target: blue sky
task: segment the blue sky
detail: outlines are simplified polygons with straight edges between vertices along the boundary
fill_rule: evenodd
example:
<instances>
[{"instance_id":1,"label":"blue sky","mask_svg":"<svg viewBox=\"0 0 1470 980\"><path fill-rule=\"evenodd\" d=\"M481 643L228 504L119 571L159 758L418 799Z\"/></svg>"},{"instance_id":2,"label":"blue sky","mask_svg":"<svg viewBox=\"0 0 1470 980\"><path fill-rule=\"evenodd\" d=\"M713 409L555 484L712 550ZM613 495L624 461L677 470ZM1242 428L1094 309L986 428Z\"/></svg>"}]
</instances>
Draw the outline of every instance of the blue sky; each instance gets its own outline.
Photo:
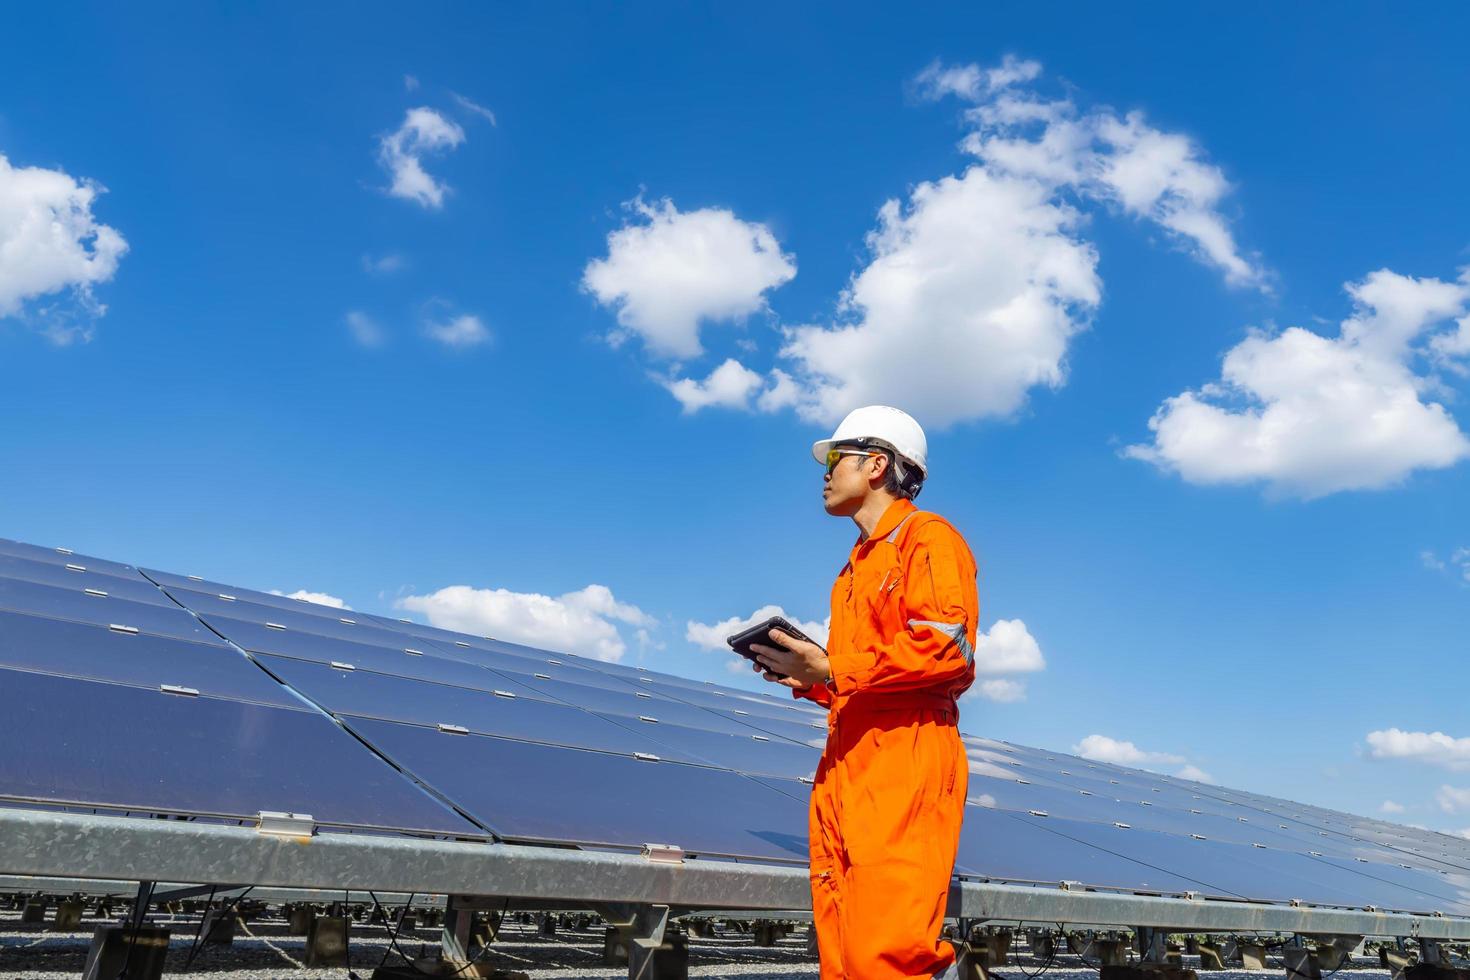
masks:
<instances>
[{"instance_id":1,"label":"blue sky","mask_svg":"<svg viewBox=\"0 0 1470 980\"><path fill-rule=\"evenodd\" d=\"M1462 8L1247 9L1228 19L1161 6L1109 9L952 6L909 18L877 6L276 6L239 10L38 6L11 14L0 56L0 535L273 590L322 592L363 610L412 614L724 682L755 685L700 642L768 604L817 624L854 529L822 514L809 446L854 402L908 406L929 427L933 478L920 500L965 531L979 557L989 687L963 704L967 731L1176 772L1191 765L1222 783L1319 803L1457 831L1469 827L1470 736L1464 705L1470 625L1470 320L1470 236Z\"/></svg>"}]
</instances>

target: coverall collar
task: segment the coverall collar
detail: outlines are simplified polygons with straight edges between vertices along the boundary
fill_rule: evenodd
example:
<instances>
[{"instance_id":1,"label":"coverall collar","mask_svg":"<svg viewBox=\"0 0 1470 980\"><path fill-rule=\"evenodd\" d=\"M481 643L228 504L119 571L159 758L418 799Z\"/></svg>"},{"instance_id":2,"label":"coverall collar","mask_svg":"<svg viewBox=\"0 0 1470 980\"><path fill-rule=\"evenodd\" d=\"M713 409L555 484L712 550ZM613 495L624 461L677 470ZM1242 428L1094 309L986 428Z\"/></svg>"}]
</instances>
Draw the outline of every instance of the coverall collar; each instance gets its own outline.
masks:
<instances>
[{"instance_id":1,"label":"coverall collar","mask_svg":"<svg viewBox=\"0 0 1470 980\"><path fill-rule=\"evenodd\" d=\"M871 534L865 539L860 532L857 546L860 547L866 543L884 538L894 530L908 515L917 511L916 505L910 499L900 499L893 502L884 512L875 526Z\"/></svg>"}]
</instances>

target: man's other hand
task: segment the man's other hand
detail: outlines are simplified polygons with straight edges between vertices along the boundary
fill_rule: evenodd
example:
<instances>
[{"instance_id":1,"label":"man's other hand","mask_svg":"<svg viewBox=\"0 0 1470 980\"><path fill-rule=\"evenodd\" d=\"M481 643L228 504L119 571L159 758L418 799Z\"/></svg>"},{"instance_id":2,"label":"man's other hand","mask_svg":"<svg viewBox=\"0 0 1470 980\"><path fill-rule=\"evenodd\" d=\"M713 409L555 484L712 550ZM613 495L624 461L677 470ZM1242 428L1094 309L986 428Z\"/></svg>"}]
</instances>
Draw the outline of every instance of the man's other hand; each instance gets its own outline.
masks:
<instances>
[{"instance_id":1,"label":"man's other hand","mask_svg":"<svg viewBox=\"0 0 1470 980\"><path fill-rule=\"evenodd\" d=\"M761 672L765 680L795 689L804 689L823 682L829 676L830 666L826 651L816 643L797 639L779 629L773 628L767 633L775 645L751 644L751 650L757 654L758 662L752 665L757 672Z\"/></svg>"}]
</instances>

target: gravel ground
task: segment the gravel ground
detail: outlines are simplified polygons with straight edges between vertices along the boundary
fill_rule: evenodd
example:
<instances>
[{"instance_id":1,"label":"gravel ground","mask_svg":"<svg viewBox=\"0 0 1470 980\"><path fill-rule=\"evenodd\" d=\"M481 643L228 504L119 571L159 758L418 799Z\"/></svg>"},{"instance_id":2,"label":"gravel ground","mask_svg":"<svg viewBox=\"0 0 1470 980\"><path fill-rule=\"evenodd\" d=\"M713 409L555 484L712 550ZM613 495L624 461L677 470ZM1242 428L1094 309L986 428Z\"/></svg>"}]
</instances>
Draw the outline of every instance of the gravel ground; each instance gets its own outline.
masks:
<instances>
[{"instance_id":1,"label":"gravel ground","mask_svg":"<svg viewBox=\"0 0 1470 980\"><path fill-rule=\"evenodd\" d=\"M231 947L202 947L188 972L211 980L267 980L271 978L318 978L322 980L347 980L346 968L304 969L304 937L288 936L283 921L266 919L242 925ZM602 925L583 931L563 929L554 937L539 937L535 926L508 922L482 962L504 969L523 971L533 978L596 978L600 980L626 980L626 969L602 965ZM771 947L756 947L748 936L733 933L727 938L689 938L691 977L740 977L756 980L811 980L819 975L814 957L807 955L805 927ZM81 932L50 933L47 926L20 925L17 912L0 913L0 980L77 980L84 966L96 919L85 919ZM352 969L366 980L387 954L389 963L402 962L390 950L383 926L354 923L351 942ZM198 916L160 916L155 921L173 930L165 976L182 974L199 922ZM1048 980L1096 980L1098 973L1073 956L1059 955L1046 974ZM399 948L410 956L437 950L439 930L424 928L400 935ZM992 973L996 980L1029 980L1044 965L1024 955ZM1388 980L1389 972L1362 958L1334 975L1334 980ZM1283 975L1284 968L1265 973L1230 971L1209 973L1210 980L1252 980ZM1185 966L1197 967L1197 961L1186 956Z\"/></svg>"}]
</instances>

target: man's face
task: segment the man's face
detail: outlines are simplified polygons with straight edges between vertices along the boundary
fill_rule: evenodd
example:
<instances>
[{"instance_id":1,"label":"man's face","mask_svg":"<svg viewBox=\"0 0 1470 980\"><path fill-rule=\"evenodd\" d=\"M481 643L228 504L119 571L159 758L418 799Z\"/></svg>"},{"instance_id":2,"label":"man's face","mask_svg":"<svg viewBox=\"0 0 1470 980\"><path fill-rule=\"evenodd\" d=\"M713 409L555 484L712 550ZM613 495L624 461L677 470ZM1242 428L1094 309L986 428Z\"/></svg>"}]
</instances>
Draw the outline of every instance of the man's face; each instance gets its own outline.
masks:
<instances>
[{"instance_id":1,"label":"man's face","mask_svg":"<svg viewBox=\"0 0 1470 980\"><path fill-rule=\"evenodd\" d=\"M824 476L823 493L824 508L831 516L850 517L859 511L871 490L871 478L879 473L881 454L871 455L854 447L836 447L843 453Z\"/></svg>"}]
</instances>

